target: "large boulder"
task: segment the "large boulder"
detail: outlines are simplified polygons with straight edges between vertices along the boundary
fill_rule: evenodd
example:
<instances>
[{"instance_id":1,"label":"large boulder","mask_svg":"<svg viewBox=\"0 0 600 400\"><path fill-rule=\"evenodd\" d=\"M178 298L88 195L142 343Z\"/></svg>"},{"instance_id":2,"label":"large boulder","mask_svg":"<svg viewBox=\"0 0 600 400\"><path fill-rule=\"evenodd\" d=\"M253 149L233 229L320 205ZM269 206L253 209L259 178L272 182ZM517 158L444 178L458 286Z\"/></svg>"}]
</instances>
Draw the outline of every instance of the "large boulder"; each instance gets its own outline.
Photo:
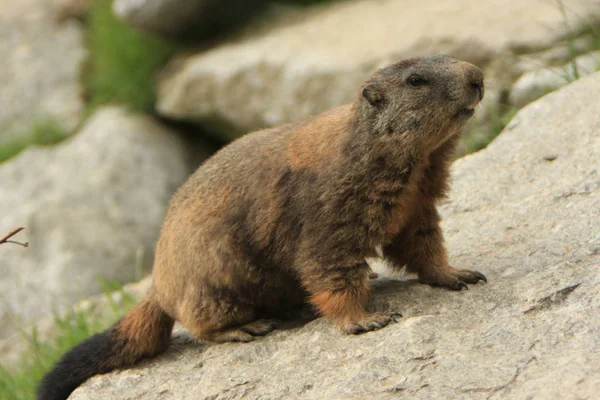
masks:
<instances>
[{"instance_id":1,"label":"large boulder","mask_svg":"<svg viewBox=\"0 0 600 400\"><path fill-rule=\"evenodd\" d=\"M65 130L73 130L79 122L84 105L79 81L81 65L85 58L86 53L83 43L83 31L79 22L72 20L59 22L59 16L52 3L46 0L3 0L0 10L0 59L3 63L0 72L0 143L11 135L25 134L32 124L32 120L54 120Z\"/></svg>"},{"instance_id":2,"label":"large boulder","mask_svg":"<svg viewBox=\"0 0 600 400\"><path fill-rule=\"evenodd\" d=\"M257 8L269 0L115 0L113 4L113 11L118 17L132 26L156 34L170 36L188 36L205 37L212 34L222 33L233 25L246 19L256 12Z\"/></svg>"},{"instance_id":3,"label":"large boulder","mask_svg":"<svg viewBox=\"0 0 600 400\"><path fill-rule=\"evenodd\" d=\"M599 73L574 83L524 108L487 149L457 161L453 168L454 185L449 200L442 206L443 223L453 266L481 270L489 279L489 284L471 285L468 291L456 292L427 286L410 279L386 276L373 283L370 309L402 311L405 317L397 324L360 336L344 336L322 317L297 328L279 330L250 344L189 344L182 333L165 354L125 371L94 377L72 394L72 400L118 398L170 399L301 398L313 399L372 398L466 399L535 398L597 398L600 387L600 173Z\"/></svg>"},{"instance_id":4,"label":"large boulder","mask_svg":"<svg viewBox=\"0 0 600 400\"><path fill-rule=\"evenodd\" d=\"M125 282L133 280L151 267L153 248L170 196L192 171L189 145L174 132L150 118L131 114L119 108L106 108L98 111L74 137L54 147L31 148L0 166L0 232L4 233L18 226L26 226L26 230L16 236L14 240L29 241L29 249L7 244L1 246L2 274L0 281L0 338L6 337L20 325L49 314L54 310L101 291L101 277Z\"/></svg>"},{"instance_id":5,"label":"large boulder","mask_svg":"<svg viewBox=\"0 0 600 400\"><path fill-rule=\"evenodd\" d=\"M360 85L376 68L407 57L445 53L476 64L485 70L488 90L487 105L502 101L502 87L508 87L529 65L527 53L544 50L600 21L600 2L569 0L562 1L566 15L562 13L559 3L545 0L496 0L475 2L471 0L376 1L356 0L333 2L300 10L283 12L250 26L237 38L210 49L175 59L166 69L159 84L157 108L159 113L169 118L199 122L225 133L231 132L230 137L252 130L299 119L354 100ZM594 45L588 39L576 42L583 47Z\"/></svg>"},{"instance_id":6,"label":"large boulder","mask_svg":"<svg viewBox=\"0 0 600 400\"><path fill-rule=\"evenodd\" d=\"M539 98L548 93L566 85L579 78L600 70L600 51L594 51L577 57L567 64L561 66L540 68L526 72L515 82L511 89L509 99L510 105L519 108Z\"/></svg>"}]
</instances>

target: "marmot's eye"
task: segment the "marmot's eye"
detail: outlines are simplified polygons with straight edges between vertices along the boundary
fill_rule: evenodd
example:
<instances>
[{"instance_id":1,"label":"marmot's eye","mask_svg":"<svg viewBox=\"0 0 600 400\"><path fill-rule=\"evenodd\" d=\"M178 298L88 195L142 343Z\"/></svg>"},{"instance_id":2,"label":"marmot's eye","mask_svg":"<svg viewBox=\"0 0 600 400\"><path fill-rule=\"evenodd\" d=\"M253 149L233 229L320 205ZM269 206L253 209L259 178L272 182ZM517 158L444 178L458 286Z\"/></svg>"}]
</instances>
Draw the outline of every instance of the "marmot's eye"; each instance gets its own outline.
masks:
<instances>
[{"instance_id":1,"label":"marmot's eye","mask_svg":"<svg viewBox=\"0 0 600 400\"><path fill-rule=\"evenodd\" d=\"M422 77L418 75L412 75L407 79L407 83L411 86L416 87L421 86L426 84L426 80Z\"/></svg>"}]
</instances>

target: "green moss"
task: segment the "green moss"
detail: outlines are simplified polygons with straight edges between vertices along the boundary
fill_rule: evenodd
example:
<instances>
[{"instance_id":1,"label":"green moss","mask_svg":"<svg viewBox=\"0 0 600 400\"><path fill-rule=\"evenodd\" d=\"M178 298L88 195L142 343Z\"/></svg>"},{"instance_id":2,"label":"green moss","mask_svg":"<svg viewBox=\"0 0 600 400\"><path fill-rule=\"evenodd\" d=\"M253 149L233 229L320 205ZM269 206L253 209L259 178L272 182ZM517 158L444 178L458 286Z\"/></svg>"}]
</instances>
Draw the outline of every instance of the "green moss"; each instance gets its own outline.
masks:
<instances>
[{"instance_id":1,"label":"green moss","mask_svg":"<svg viewBox=\"0 0 600 400\"><path fill-rule=\"evenodd\" d=\"M116 19L111 10L111 1L95 0L87 16L89 61L83 75L83 80L91 111L99 105L107 103L117 103L129 105L136 110L152 112L155 100L155 77L160 68L165 64L178 48L177 44L135 30Z\"/></svg>"},{"instance_id":2,"label":"green moss","mask_svg":"<svg viewBox=\"0 0 600 400\"><path fill-rule=\"evenodd\" d=\"M69 136L69 133L58 124L55 120L50 119L38 118L33 124L29 130L25 132L12 134L9 138L0 143L0 162L5 161L19 153L27 147L33 145L51 145L60 142Z\"/></svg>"},{"instance_id":3,"label":"green moss","mask_svg":"<svg viewBox=\"0 0 600 400\"><path fill-rule=\"evenodd\" d=\"M55 316L55 335L50 341L41 341L35 328L29 333L22 333L29 346L18 364L9 368L0 365L0 400L35 400L35 391L40 381L45 374L62 355L68 350L92 335L106 329L125 314L135 303L131 296L127 295L116 282L103 282L104 289L113 315L100 315L92 310L80 311L73 311L63 316ZM117 287L123 301L115 302L110 292Z\"/></svg>"}]
</instances>

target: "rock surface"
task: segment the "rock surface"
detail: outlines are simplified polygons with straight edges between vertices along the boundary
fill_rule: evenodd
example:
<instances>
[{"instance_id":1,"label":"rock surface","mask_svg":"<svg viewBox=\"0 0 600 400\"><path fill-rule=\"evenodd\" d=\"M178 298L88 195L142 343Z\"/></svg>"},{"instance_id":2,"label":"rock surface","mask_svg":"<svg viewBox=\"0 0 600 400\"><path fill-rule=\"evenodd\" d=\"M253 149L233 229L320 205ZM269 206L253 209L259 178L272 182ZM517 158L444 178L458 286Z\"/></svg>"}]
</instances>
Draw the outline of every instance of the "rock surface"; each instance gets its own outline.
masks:
<instances>
[{"instance_id":1,"label":"rock surface","mask_svg":"<svg viewBox=\"0 0 600 400\"><path fill-rule=\"evenodd\" d=\"M63 21L70 18L84 18L86 13L91 7L92 3L98 0L52 0L53 5L55 9L59 20Z\"/></svg>"},{"instance_id":2,"label":"rock surface","mask_svg":"<svg viewBox=\"0 0 600 400\"><path fill-rule=\"evenodd\" d=\"M0 70L0 141L11 135L21 134L29 128L33 119L54 119L66 130L73 130L79 122L84 105L79 84L80 67L86 54L83 44L83 33L79 22L74 20L59 22L58 15L52 3L46 0L3 0L0 9L0 59L2 63Z\"/></svg>"},{"instance_id":3,"label":"rock surface","mask_svg":"<svg viewBox=\"0 0 600 400\"><path fill-rule=\"evenodd\" d=\"M521 54L547 49L570 34L579 32L591 24L600 22L600 2L584 0L563 0L570 24L566 24L557 3L545 0L494 0L475 2L468 0L424 0L416 2L381 0L375 4L369 0L334 2L280 15L251 26L237 39L200 53L178 57L166 70L159 85L157 109L163 115L170 118L200 122L222 131L232 130L237 134L302 118L353 100L365 78L377 68L402 58L443 53L478 64L486 73L489 100L497 96L492 93L504 85L510 85L523 71L518 60Z\"/></svg>"},{"instance_id":4,"label":"rock surface","mask_svg":"<svg viewBox=\"0 0 600 400\"><path fill-rule=\"evenodd\" d=\"M268 0L115 0L113 4L113 11L118 17L132 26L156 34L171 36L178 36L192 30L197 34L207 34L217 31L221 28L226 28L233 21L243 18L258 6L266 2Z\"/></svg>"},{"instance_id":5,"label":"rock surface","mask_svg":"<svg viewBox=\"0 0 600 400\"><path fill-rule=\"evenodd\" d=\"M409 279L385 276L374 282L370 309L402 311L405 316L399 323L374 332L356 336L343 336L323 317L296 328L279 330L252 343L211 345L190 343L181 333L166 353L129 370L94 377L73 393L71 400L118 399L284 399L293 398L320 399L364 398L375 399L409 398L413 399L594 398L600 390L600 163L600 123L597 112L600 108L600 73L576 82L533 103L520 112L499 137L485 150L457 161L452 169L455 181L450 198L441 209L453 266L481 270L490 279L487 285L472 285L468 291L456 292L426 286Z\"/></svg>"},{"instance_id":6,"label":"rock surface","mask_svg":"<svg viewBox=\"0 0 600 400\"><path fill-rule=\"evenodd\" d=\"M544 68L526 72L515 82L510 91L509 103L513 106L519 108L539 98L545 94L564 86L573 81L579 78L600 70L600 50L579 56L569 63L558 67Z\"/></svg>"},{"instance_id":7,"label":"rock surface","mask_svg":"<svg viewBox=\"0 0 600 400\"><path fill-rule=\"evenodd\" d=\"M170 196L192 171L191 156L188 144L173 132L148 117L136 116L118 108L105 108L97 112L76 136L54 147L31 148L0 166L0 232L5 233L18 226L26 226L26 230L14 239L31 243L27 249L7 244L1 247L2 273L0 280L0 339L6 337L20 325L49 314L54 308L72 304L76 301L101 291L100 276L125 282L134 280L142 271L150 268L154 245Z\"/></svg>"}]
</instances>

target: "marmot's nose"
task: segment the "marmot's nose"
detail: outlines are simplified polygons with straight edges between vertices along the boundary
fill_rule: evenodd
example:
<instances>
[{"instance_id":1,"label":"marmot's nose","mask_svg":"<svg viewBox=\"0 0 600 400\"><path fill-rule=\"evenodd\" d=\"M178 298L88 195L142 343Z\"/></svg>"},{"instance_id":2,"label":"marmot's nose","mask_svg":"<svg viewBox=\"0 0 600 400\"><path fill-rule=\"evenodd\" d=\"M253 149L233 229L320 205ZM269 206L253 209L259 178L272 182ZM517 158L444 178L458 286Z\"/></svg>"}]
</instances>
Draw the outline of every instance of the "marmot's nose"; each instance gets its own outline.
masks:
<instances>
[{"instance_id":1,"label":"marmot's nose","mask_svg":"<svg viewBox=\"0 0 600 400\"><path fill-rule=\"evenodd\" d=\"M478 80L474 81L471 81L470 83L473 88L477 90L479 90L483 88L483 80Z\"/></svg>"},{"instance_id":2,"label":"marmot's nose","mask_svg":"<svg viewBox=\"0 0 600 400\"><path fill-rule=\"evenodd\" d=\"M484 94L484 84L483 80L478 80L474 81L471 81L470 84L473 89L477 91L478 91L479 100L480 102L483 98Z\"/></svg>"},{"instance_id":3,"label":"marmot's nose","mask_svg":"<svg viewBox=\"0 0 600 400\"><path fill-rule=\"evenodd\" d=\"M470 86L472 90L478 92L480 102L483 99L484 93L484 77L483 73L478 67L472 66L467 73L467 78Z\"/></svg>"}]
</instances>

